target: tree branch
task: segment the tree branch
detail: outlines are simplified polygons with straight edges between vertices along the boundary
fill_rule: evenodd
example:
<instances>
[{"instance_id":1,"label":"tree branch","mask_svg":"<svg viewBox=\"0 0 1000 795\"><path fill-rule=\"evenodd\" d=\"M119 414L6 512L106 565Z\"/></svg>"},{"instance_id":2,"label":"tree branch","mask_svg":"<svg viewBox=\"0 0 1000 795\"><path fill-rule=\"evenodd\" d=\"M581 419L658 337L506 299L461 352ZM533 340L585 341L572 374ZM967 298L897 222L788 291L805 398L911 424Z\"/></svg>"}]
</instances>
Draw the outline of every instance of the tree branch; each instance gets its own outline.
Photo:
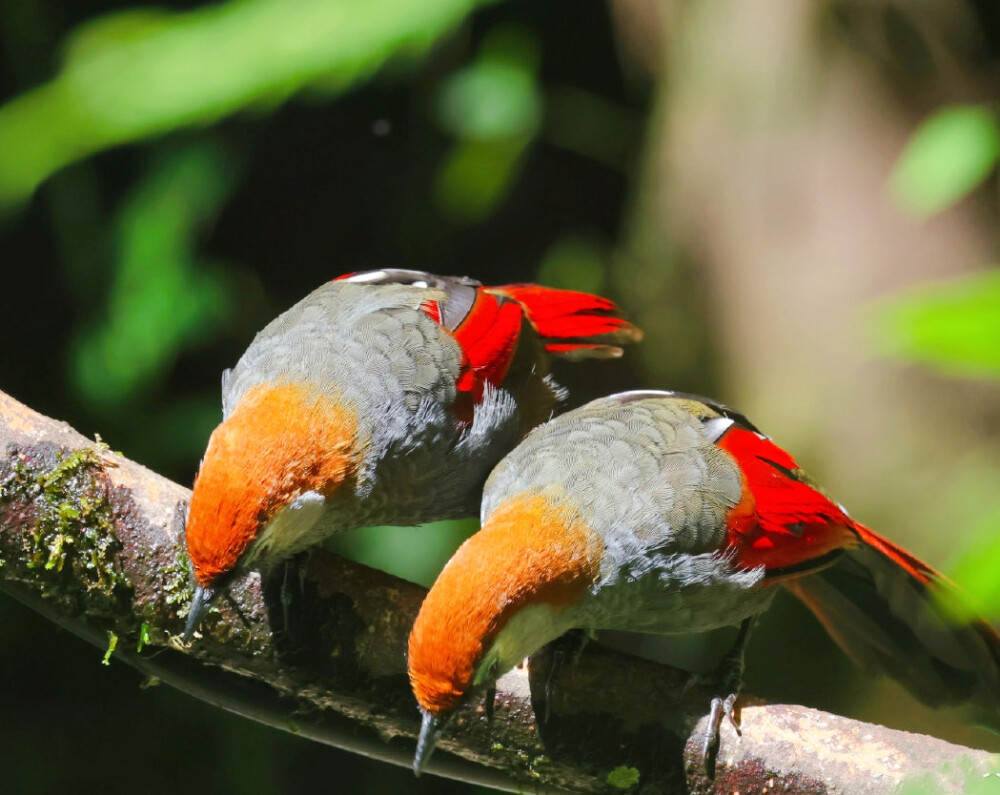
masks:
<instances>
[{"instance_id":1,"label":"tree branch","mask_svg":"<svg viewBox=\"0 0 1000 795\"><path fill-rule=\"evenodd\" d=\"M167 683L233 712L322 742L397 764L410 765L418 719L405 674L405 643L425 589L319 550L295 561L275 588L254 572L232 582L204 623L201 637L187 648L178 640L192 588L181 536L189 491L0 394L0 588L100 648L117 638L114 656ZM743 738L724 730L715 782L706 781L697 760L710 693L685 686L685 673L591 645L572 665L557 647L535 655L528 670L516 670L499 681L495 716L488 722L481 705L469 706L456 716L428 772L507 790L591 792L621 791L631 786L644 792L716 792L747 791L885 793L896 791L905 775L933 775L933 792L959 791L964 777L1000 772L989 754L793 706L752 706L743 709ZM281 590L292 593L290 609L282 609Z\"/></svg>"}]
</instances>

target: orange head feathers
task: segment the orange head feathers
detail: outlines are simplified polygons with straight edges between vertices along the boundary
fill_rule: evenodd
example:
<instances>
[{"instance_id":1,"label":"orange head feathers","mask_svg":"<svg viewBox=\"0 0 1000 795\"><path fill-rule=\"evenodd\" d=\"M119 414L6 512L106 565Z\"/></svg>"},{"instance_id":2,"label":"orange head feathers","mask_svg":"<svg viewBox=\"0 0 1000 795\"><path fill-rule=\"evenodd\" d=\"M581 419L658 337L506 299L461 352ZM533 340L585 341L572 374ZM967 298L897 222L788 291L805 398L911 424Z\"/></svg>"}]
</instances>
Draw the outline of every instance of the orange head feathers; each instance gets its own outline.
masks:
<instances>
[{"instance_id":1,"label":"orange head feathers","mask_svg":"<svg viewBox=\"0 0 1000 795\"><path fill-rule=\"evenodd\" d=\"M208 588L222 575L233 570L257 539L260 532L275 515L302 494L314 492L327 497L354 474L357 461L356 423L350 410L306 383L263 384L248 390L229 417L213 433L195 483L186 530L187 548L199 587ZM294 539L271 539L274 549L294 548Z\"/></svg>"},{"instance_id":2,"label":"orange head feathers","mask_svg":"<svg viewBox=\"0 0 1000 795\"><path fill-rule=\"evenodd\" d=\"M507 670L511 662L497 658L496 671L481 671L486 655L517 656L515 662L551 638L530 639L531 648L524 648L524 639L511 638L502 652L492 649L511 620L525 608L545 605L557 610L573 604L597 576L603 549L600 539L572 512L541 495L519 496L499 506L478 533L466 541L449 561L425 599L410 636L408 657L409 675L416 698L424 712L441 719L453 710L482 673L483 677Z\"/></svg>"}]
</instances>

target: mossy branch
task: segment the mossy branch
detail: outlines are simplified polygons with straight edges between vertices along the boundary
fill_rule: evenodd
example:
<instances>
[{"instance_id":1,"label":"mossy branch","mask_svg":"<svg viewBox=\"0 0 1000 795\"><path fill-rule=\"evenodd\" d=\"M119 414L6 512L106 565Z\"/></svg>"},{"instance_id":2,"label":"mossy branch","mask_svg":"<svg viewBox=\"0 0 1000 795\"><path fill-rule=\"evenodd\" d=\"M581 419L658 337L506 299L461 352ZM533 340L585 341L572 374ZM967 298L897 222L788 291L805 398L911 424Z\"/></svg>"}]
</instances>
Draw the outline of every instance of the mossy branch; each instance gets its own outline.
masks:
<instances>
[{"instance_id":1,"label":"mossy branch","mask_svg":"<svg viewBox=\"0 0 1000 795\"><path fill-rule=\"evenodd\" d=\"M134 666L201 699L254 719L326 743L397 764L410 764L418 719L405 676L405 639L425 591L418 586L320 551L299 559L284 585L293 584L292 609L283 610L277 588L262 587L260 575L250 573L233 583L203 625L203 636L186 648L179 639L192 589L181 535L189 492L0 393L0 588L104 650ZM709 694L693 687L685 692L686 674L591 645L574 664L559 664L559 651L547 650L501 680L492 722L477 705L458 714L428 772L512 791L651 792L897 792L904 776L926 775L933 792L959 792L964 779L1000 772L1000 766L988 754L799 707L757 706L743 708L743 738L725 729L715 781L706 781L697 762Z\"/></svg>"}]
</instances>

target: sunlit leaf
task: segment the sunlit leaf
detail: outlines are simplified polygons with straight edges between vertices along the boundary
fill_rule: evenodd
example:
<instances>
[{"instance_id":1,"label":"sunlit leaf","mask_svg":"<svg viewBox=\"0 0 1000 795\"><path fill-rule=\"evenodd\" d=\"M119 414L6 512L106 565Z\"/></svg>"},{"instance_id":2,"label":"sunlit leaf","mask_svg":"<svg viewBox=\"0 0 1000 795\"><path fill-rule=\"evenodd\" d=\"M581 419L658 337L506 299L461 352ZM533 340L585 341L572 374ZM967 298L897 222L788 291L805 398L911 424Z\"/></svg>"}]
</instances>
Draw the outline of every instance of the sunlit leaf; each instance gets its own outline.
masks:
<instances>
[{"instance_id":1,"label":"sunlit leaf","mask_svg":"<svg viewBox=\"0 0 1000 795\"><path fill-rule=\"evenodd\" d=\"M973 274L948 282L923 286L892 298L876 309L875 342L883 352L929 365L949 374L983 377L1000 378L1000 271L992 270Z\"/></svg>"},{"instance_id":2,"label":"sunlit leaf","mask_svg":"<svg viewBox=\"0 0 1000 795\"><path fill-rule=\"evenodd\" d=\"M981 106L954 106L941 111L923 123L914 134L901 155L890 178L890 188L894 203L908 212L922 216L930 215L944 209L966 195L988 176L995 166L1000 155L1000 127L995 113Z\"/></svg>"},{"instance_id":3,"label":"sunlit leaf","mask_svg":"<svg viewBox=\"0 0 1000 795\"><path fill-rule=\"evenodd\" d=\"M392 56L419 56L484 0L364 0L231 0L182 13L131 12L90 23L67 48L67 63L54 80L0 106L0 209L23 200L39 183L60 168L103 149L191 125L203 125L248 107L277 101L302 88L322 82L327 90L336 85L346 88L373 73Z\"/></svg>"}]
</instances>

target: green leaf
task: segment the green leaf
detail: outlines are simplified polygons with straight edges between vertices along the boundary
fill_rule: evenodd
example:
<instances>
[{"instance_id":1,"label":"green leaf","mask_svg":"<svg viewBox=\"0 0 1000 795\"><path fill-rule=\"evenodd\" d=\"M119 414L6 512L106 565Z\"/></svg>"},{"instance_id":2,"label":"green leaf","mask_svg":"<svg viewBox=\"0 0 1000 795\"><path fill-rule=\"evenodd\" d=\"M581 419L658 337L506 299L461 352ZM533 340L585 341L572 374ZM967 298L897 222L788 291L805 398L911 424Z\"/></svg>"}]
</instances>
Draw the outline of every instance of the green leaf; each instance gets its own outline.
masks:
<instances>
[{"instance_id":1,"label":"green leaf","mask_svg":"<svg viewBox=\"0 0 1000 795\"><path fill-rule=\"evenodd\" d=\"M116 648L118 640L117 634L109 630L108 635L108 645L102 660L102 664L106 666L110 664L110 659Z\"/></svg>"},{"instance_id":2,"label":"green leaf","mask_svg":"<svg viewBox=\"0 0 1000 795\"><path fill-rule=\"evenodd\" d=\"M633 767L625 766L619 766L612 770L607 777L607 783L613 787L620 789L628 789L638 784L640 780L640 774L639 770Z\"/></svg>"},{"instance_id":3,"label":"green leaf","mask_svg":"<svg viewBox=\"0 0 1000 795\"><path fill-rule=\"evenodd\" d=\"M901 209L918 216L928 216L940 211L964 197L988 176L1000 156L1000 126L994 113L985 107L961 105L944 109L923 123L909 140L890 177L890 189L893 200Z\"/></svg>"},{"instance_id":4,"label":"green leaf","mask_svg":"<svg viewBox=\"0 0 1000 795\"><path fill-rule=\"evenodd\" d=\"M150 643L149 625L145 622L143 622L140 627L138 640L136 649L137 653L142 652L143 648Z\"/></svg>"},{"instance_id":5,"label":"green leaf","mask_svg":"<svg viewBox=\"0 0 1000 795\"><path fill-rule=\"evenodd\" d=\"M246 108L272 105L297 91L316 85L343 90L372 74L393 56L419 56L484 0L364 0L231 0L180 13L130 12L101 19L83 28L67 48L67 62L55 79L0 106L0 210L24 200L43 180L64 166L109 147L190 126L204 125Z\"/></svg>"},{"instance_id":6,"label":"green leaf","mask_svg":"<svg viewBox=\"0 0 1000 795\"><path fill-rule=\"evenodd\" d=\"M876 307L875 343L882 352L929 365L947 374L1000 379L1000 271L990 270L967 275L948 282L925 285L893 297Z\"/></svg>"}]
</instances>

